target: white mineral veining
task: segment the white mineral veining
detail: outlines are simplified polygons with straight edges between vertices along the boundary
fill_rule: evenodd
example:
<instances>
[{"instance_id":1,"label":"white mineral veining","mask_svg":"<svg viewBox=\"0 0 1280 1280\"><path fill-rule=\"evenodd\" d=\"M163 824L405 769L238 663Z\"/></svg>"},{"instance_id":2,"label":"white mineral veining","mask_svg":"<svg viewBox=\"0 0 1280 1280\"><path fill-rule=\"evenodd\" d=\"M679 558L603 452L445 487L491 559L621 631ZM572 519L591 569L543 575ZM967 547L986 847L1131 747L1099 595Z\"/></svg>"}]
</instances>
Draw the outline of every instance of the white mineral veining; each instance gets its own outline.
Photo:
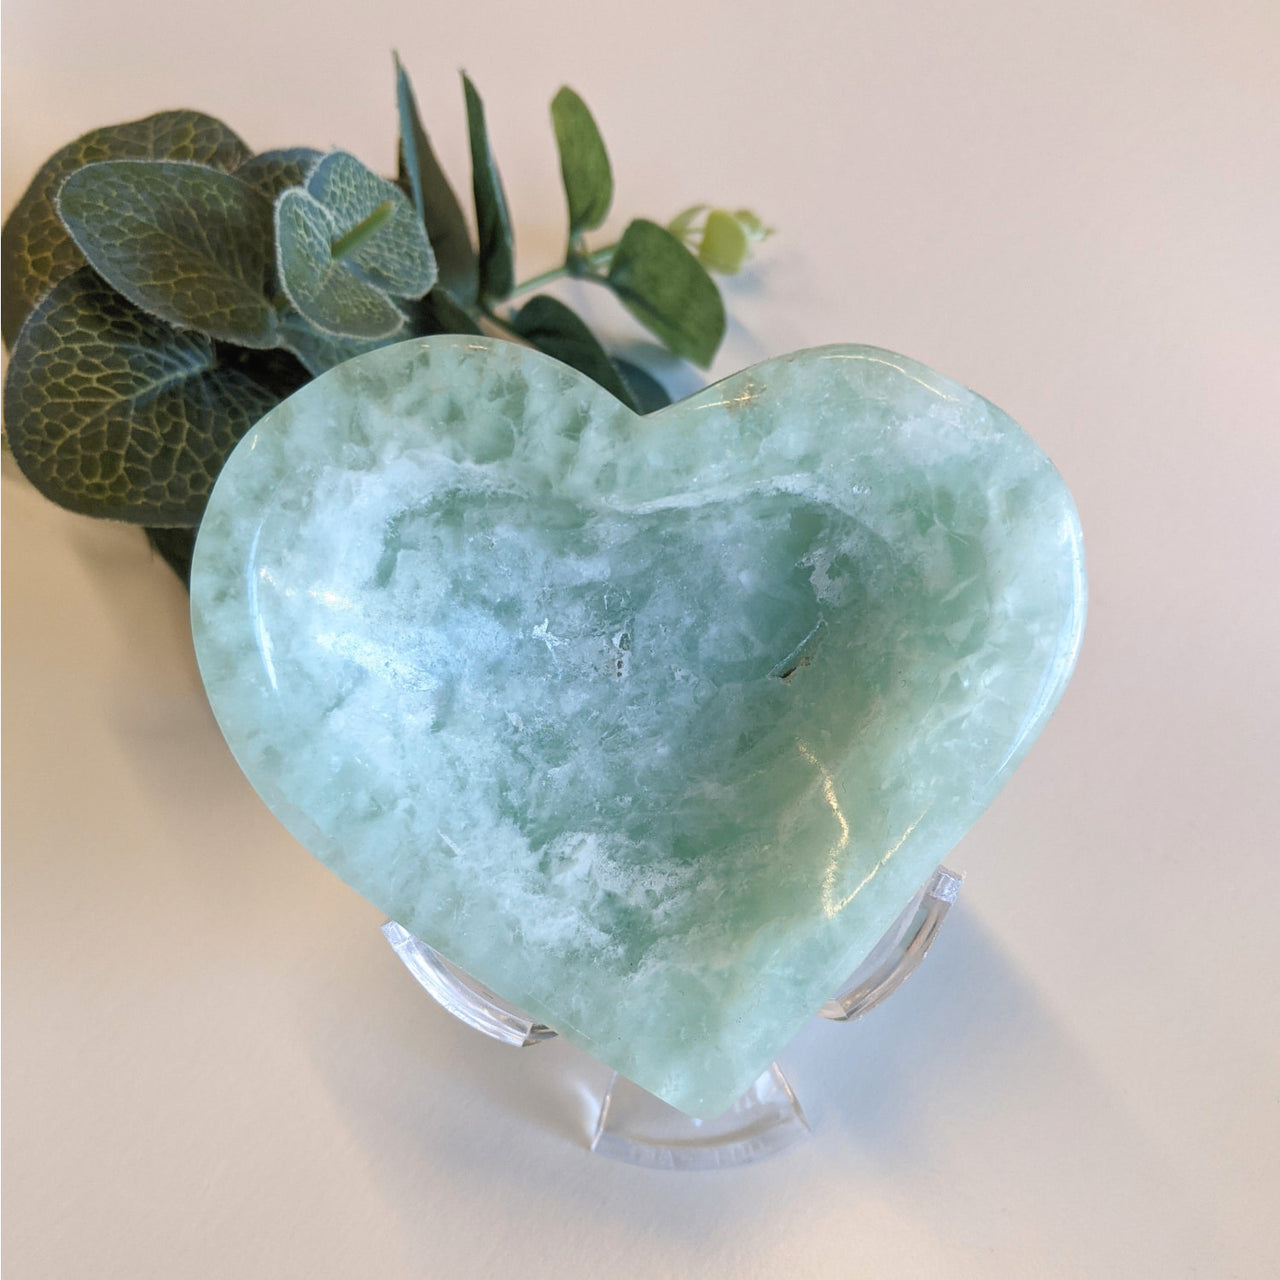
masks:
<instances>
[{"instance_id":1,"label":"white mineral veining","mask_svg":"<svg viewBox=\"0 0 1280 1280\"><path fill-rule=\"evenodd\" d=\"M913 362L877 349L833 346L762 364L651 418L638 419L589 381L543 355L488 339L418 339L363 356L318 379L267 416L240 445L219 480L197 546L192 589L198 656L213 707L237 759L266 801L304 844L370 900L465 970L650 1090L695 1115L717 1114L744 1089L861 958L994 795L1047 718L1071 673L1084 615L1081 533L1068 492L1046 458L1013 422L984 400Z\"/></svg>"}]
</instances>

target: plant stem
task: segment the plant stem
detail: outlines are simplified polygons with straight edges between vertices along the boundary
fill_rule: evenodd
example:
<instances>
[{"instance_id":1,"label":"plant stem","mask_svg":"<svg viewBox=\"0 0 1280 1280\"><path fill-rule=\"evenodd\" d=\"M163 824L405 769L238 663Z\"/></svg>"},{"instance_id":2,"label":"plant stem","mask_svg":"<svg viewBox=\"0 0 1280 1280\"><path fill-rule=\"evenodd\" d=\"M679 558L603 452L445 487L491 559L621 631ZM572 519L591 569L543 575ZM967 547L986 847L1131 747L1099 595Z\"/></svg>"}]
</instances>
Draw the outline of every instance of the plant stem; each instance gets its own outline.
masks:
<instances>
[{"instance_id":1,"label":"plant stem","mask_svg":"<svg viewBox=\"0 0 1280 1280\"><path fill-rule=\"evenodd\" d=\"M567 276L569 273L567 265L562 265L556 268L550 269L515 285L509 297L515 296L539 288L548 283Z\"/></svg>"},{"instance_id":2,"label":"plant stem","mask_svg":"<svg viewBox=\"0 0 1280 1280\"><path fill-rule=\"evenodd\" d=\"M571 254L564 264L518 283L502 301L506 303L516 296L529 292L561 278L589 279L603 284L604 278L599 269L607 264L616 250L617 242L588 253ZM510 336L516 342L529 346L529 341L514 328L510 321L499 315L491 305L487 305L482 301L472 312L474 317L484 319Z\"/></svg>"},{"instance_id":3,"label":"plant stem","mask_svg":"<svg viewBox=\"0 0 1280 1280\"><path fill-rule=\"evenodd\" d=\"M617 242L569 260L558 267L546 271L517 284L508 296L510 298L539 288L558 279L567 277L580 278L599 278L596 268L605 266L611 258L617 247Z\"/></svg>"},{"instance_id":4,"label":"plant stem","mask_svg":"<svg viewBox=\"0 0 1280 1280\"><path fill-rule=\"evenodd\" d=\"M394 209L394 202L389 199L379 205L366 217L332 243L330 251L334 261L340 260L362 244L390 218Z\"/></svg>"}]
</instances>

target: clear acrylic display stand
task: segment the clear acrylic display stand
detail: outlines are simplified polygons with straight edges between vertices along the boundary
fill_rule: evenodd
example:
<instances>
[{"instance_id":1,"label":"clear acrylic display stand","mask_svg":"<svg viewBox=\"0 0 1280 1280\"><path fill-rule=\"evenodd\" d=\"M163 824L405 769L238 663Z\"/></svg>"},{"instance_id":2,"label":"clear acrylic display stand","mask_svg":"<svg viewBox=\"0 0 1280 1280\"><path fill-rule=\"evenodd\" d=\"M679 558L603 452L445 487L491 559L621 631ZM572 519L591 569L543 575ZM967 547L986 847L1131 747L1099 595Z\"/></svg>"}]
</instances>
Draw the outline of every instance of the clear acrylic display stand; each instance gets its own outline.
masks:
<instances>
[{"instance_id":1,"label":"clear acrylic display stand","mask_svg":"<svg viewBox=\"0 0 1280 1280\"><path fill-rule=\"evenodd\" d=\"M801 1106L776 1062L724 1114L709 1121L691 1118L615 1073L600 1098L588 1149L598 1155L656 1169L693 1170L741 1166L780 1152L808 1135L809 1127ZM891 995L921 963L959 891L963 876L939 867L837 994L818 1011L820 1017L843 1022L854 1021ZM521 1048L555 1037L555 1031L519 1010L473 979L395 922L387 921L382 932L407 968L437 1003L461 1021L495 1040Z\"/></svg>"}]
</instances>

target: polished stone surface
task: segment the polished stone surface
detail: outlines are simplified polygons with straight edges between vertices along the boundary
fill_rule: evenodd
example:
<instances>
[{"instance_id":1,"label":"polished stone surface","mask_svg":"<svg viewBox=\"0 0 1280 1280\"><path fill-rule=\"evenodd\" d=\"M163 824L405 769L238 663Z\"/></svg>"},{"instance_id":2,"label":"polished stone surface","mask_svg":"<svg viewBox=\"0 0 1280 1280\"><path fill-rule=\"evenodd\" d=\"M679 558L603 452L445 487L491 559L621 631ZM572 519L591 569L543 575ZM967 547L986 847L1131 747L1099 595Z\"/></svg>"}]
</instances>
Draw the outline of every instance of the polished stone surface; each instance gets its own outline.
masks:
<instances>
[{"instance_id":1,"label":"polished stone surface","mask_svg":"<svg viewBox=\"0 0 1280 1280\"><path fill-rule=\"evenodd\" d=\"M191 592L198 658L217 718L242 768L287 827L350 885L454 962L641 1085L695 1115L723 1111L835 989L997 792L1050 714L1070 675L1084 619L1084 578L1079 526L1067 488L1035 444L995 406L913 361L868 347L816 348L754 367L652 417L640 420L575 372L527 349L479 338L420 339L367 354L318 379L268 415L239 446L217 484L197 545Z\"/></svg>"}]
</instances>

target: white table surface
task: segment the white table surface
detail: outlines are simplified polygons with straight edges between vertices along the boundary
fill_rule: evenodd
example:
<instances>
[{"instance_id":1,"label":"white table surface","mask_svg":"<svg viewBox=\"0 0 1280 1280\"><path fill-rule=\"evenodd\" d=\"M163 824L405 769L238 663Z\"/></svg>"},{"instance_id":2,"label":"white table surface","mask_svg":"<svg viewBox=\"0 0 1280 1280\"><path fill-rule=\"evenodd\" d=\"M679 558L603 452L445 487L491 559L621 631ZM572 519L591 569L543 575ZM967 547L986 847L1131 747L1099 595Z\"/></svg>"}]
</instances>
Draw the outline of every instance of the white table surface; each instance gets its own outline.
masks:
<instances>
[{"instance_id":1,"label":"white table surface","mask_svg":"<svg viewBox=\"0 0 1280 1280\"><path fill-rule=\"evenodd\" d=\"M190 649L183 591L134 531L63 514L8 472L4 484L4 1243L6 1276L18 1277L922 1277L1274 1277L1280 1266L1280 937L1276 909L1280 500L1280 9L1274 0L737 4L314 3L7 0L4 51L4 207L9 209L45 155L87 128L185 105L221 115L255 145L343 145L385 171L394 161L391 46L413 71L427 124L458 185L468 177L457 66L481 86L517 225L520 275L553 265L564 218L546 102L568 80L593 105L616 164L617 216L667 216L698 198L752 206L781 229L750 277L726 290L733 322L714 374L807 344L863 340L905 351L980 390L1032 430L1074 488L1086 534L1093 599L1080 669L1056 717L1000 799L948 860L970 878L925 970L861 1025L811 1025L784 1058L816 1128L811 1142L774 1161L727 1174L658 1175L587 1156L573 1083L595 1068L560 1043L517 1054L457 1026L418 991L379 936L380 916L291 841L239 776L205 706ZM635 334L618 310L598 302L593 313L619 337Z\"/></svg>"}]
</instances>

